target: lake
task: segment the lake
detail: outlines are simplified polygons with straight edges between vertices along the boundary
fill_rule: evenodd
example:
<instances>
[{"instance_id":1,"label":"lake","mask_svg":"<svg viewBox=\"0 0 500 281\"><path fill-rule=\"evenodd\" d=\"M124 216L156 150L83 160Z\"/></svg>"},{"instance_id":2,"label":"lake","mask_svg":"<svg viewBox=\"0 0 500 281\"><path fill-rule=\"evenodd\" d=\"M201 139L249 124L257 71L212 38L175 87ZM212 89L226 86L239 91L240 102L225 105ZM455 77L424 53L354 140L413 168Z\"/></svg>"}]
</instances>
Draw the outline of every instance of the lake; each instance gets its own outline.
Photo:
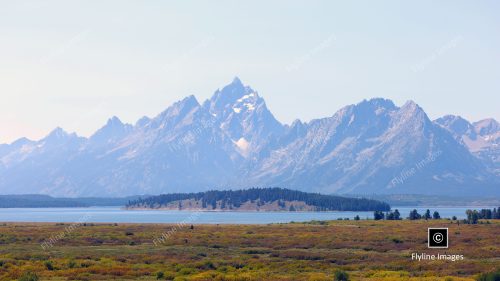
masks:
<instances>
[{"instance_id":1,"label":"lake","mask_svg":"<svg viewBox=\"0 0 500 281\"><path fill-rule=\"evenodd\" d=\"M373 218L373 212L354 212L348 211L340 212L207 212L152 210L143 211L135 210L124 210L119 207L91 207L87 208L0 208L0 222L89 222L100 223L104 222L117 223L175 223L186 222L194 224L255 224L284 223L293 221L300 222L314 220L335 220L339 218L348 218L352 219L358 214L362 219ZM398 210L405 219L411 210L417 209L421 215L428 209L432 212L437 210L443 218L450 218L455 215L458 218L464 218L466 209L494 208L492 207L393 207Z\"/></svg>"}]
</instances>

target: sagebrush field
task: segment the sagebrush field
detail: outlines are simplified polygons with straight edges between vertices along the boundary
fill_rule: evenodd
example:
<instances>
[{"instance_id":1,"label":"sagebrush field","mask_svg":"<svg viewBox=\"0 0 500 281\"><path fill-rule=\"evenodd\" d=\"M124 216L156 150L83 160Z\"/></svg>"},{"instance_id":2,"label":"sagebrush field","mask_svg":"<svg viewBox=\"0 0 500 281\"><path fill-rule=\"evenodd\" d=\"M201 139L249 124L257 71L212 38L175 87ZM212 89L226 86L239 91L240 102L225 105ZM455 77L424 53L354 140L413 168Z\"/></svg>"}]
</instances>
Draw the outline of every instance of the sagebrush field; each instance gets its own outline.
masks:
<instances>
[{"instance_id":1,"label":"sagebrush field","mask_svg":"<svg viewBox=\"0 0 500 281\"><path fill-rule=\"evenodd\" d=\"M74 226L69 230L71 224L42 223L0 223L0 280L103 280L333 280L335 271L342 270L348 273L351 280L475 280L480 273L495 271L500 267L500 224L499 220L475 225L465 225L445 220L433 221L344 221L259 225L189 225L182 226L153 224L89 224ZM427 227L449 227L450 249L427 249ZM464 261L411 261L411 252L432 254L441 253L465 255ZM52 244L42 244L52 237Z\"/></svg>"}]
</instances>

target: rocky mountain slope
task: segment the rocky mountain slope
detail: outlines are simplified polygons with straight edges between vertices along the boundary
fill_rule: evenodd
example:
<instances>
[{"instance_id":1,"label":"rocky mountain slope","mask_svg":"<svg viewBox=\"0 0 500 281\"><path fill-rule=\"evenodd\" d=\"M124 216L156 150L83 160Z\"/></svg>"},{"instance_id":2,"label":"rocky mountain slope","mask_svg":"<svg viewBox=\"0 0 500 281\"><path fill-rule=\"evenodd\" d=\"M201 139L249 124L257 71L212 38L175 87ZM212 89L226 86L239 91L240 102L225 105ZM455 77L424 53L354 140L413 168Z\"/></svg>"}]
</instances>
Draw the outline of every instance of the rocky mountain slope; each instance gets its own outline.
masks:
<instances>
[{"instance_id":1,"label":"rocky mountain slope","mask_svg":"<svg viewBox=\"0 0 500 281\"><path fill-rule=\"evenodd\" d=\"M466 146L472 154L479 158L489 167L490 171L500 176L500 125L495 119L486 119L471 123L459 116L448 115L434 121L449 131L457 141Z\"/></svg>"},{"instance_id":2,"label":"rocky mountain slope","mask_svg":"<svg viewBox=\"0 0 500 281\"><path fill-rule=\"evenodd\" d=\"M24 138L9 144L0 145L0 194L42 193L57 196L125 196L130 195L204 191L215 188L246 188L254 186L276 186L314 192L367 194L382 193L443 194L469 194L500 195L499 124L493 119L471 123L456 116L446 116L432 122L417 104L411 101L399 107L389 100L377 98L344 107L330 117L304 122L298 120L290 125L285 125L276 120L263 99L258 93L235 78L230 84L216 91L211 98L201 103L192 95L174 104L153 118L143 117L134 125L123 124L116 116L89 138L84 138L57 128L42 140L32 141Z\"/></svg>"}]
</instances>

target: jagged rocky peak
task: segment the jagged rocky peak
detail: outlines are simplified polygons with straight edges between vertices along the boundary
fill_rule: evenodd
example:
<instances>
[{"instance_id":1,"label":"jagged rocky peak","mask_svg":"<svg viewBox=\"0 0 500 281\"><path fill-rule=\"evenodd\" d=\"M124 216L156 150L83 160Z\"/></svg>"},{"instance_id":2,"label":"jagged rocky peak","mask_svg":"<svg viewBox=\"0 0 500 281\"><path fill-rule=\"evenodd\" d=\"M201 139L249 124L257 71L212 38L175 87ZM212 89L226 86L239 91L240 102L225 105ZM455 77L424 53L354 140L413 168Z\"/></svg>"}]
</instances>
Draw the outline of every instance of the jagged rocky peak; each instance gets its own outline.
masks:
<instances>
[{"instance_id":1,"label":"jagged rocky peak","mask_svg":"<svg viewBox=\"0 0 500 281\"><path fill-rule=\"evenodd\" d=\"M48 135L47 138L58 138L65 137L69 134L60 127L57 127L51 131Z\"/></svg>"},{"instance_id":2,"label":"jagged rocky peak","mask_svg":"<svg viewBox=\"0 0 500 281\"><path fill-rule=\"evenodd\" d=\"M216 91L211 98L204 102L203 107L211 116L215 121L219 128L231 139L238 149L245 157L258 152L267 147L267 143L275 141L284 132L285 128L273 115L267 107L263 98L254 90L249 86L245 86L237 76L231 83Z\"/></svg>"},{"instance_id":3,"label":"jagged rocky peak","mask_svg":"<svg viewBox=\"0 0 500 281\"><path fill-rule=\"evenodd\" d=\"M360 118L371 116L378 115L392 111L398 109L391 100L387 99L379 98L373 98L368 100L366 99L356 104L349 105L342 108L337 111L334 116L335 117L340 120L347 117L350 118L353 116Z\"/></svg>"},{"instance_id":4,"label":"jagged rocky peak","mask_svg":"<svg viewBox=\"0 0 500 281\"><path fill-rule=\"evenodd\" d=\"M200 106L200 105L195 96L193 95L189 95L189 96L175 103L174 102L173 108L182 109L186 108L187 109L191 109Z\"/></svg>"},{"instance_id":5,"label":"jagged rocky peak","mask_svg":"<svg viewBox=\"0 0 500 281\"><path fill-rule=\"evenodd\" d=\"M112 116L114 117L109 118L106 124L106 126L111 126L115 127L116 126L122 126L124 125L120 119L116 116Z\"/></svg>"},{"instance_id":6,"label":"jagged rocky peak","mask_svg":"<svg viewBox=\"0 0 500 281\"><path fill-rule=\"evenodd\" d=\"M357 104L357 107L368 108L374 110L378 110L382 109L387 110L393 110L397 108L393 102L391 100L382 98L371 98L373 99L366 100L366 99L361 102Z\"/></svg>"},{"instance_id":7,"label":"jagged rocky peak","mask_svg":"<svg viewBox=\"0 0 500 281\"><path fill-rule=\"evenodd\" d=\"M485 119L471 124L470 122L459 116L451 115L447 115L435 120L434 122L445 129L453 135L455 139L467 146L470 151L480 158L487 159L487 163L491 166L491 160L498 165L499 161L497 160L498 150L498 143L500 143L500 127L497 121L493 119Z\"/></svg>"},{"instance_id":8,"label":"jagged rocky peak","mask_svg":"<svg viewBox=\"0 0 500 281\"><path fill-rule=\"evenodd\" d=\"M21 147L22 145L34 143L35 142L25 137L23 137L13 141L10 145L10 146L15 147Z\"/></svg>"},{"instance_id":9,"label":"jagged rocky peak","mask_svg":"<svg viewBox=\"0 0 500 281\"><path fill-rule=\"evenodd\" d=\"M469 122L460 116L454 115L446 115L444 116L439 118L435 120L437 123L448 126L448 125L452 125L457 124L464 125L469 124Z\"/></svg>"},{"instance_id":10,"label":"jagged rocky peak","mask_svg":"<svg viewBox=\"0 0 500 281\"><path fill-rule=\"evenodd\" d=\"M432 124L424 111L414 101L408 101L401 107L396 106L390 99L374 98L369 100L364 100L358 104L347 106L338 111L331 119L324 120L330 127L331 133L337 136L355 136L359 138L367 138L378 137L386 134L390 135L402 132L408 133L414 136L421 136L424 132L428 133Z\"/></svg>"},{"instance_id":11,"label":"jagged rocky peak","mask_svg":"<svg viewBox=\"0 0 500 281\"><path fill-rule=\"evenodd\" d=\"M123 131L126 131L131 129L133 127L129 124L126 124L121 121L118 117L114 116L110 118L109 118L105 126L104 126L97 132L102 131L109 131L119 133Z\"/></svg>"},{"instance_id":12,"label":"jagged rocky peak","mask_svg":"<svg viewBox=\"0 0 500 281\"><path fill-rule=\"evenodd\" d=\"M249 137L249 135L260 131L273 130L282 126L274 117L267 107L263 98L258 95L251 87L243 85L240 79L236 77L230 84L222 88L222 90L217 90L211 98L204 103L203 107L219 122L221 127L233 138L237 140L241 137Z\"/></svg>"},{"instance_id":13,"label":"jagged rocky peak","mask_svg":"<svg viewBox=\"0 0 500 281\"><path fill-rule=\"evenodd\" d=\"M27 139L29 138L23 137L16 140L9 144L0 144L0 158L9 153L10 152L17 150L23 147L24 146L29 146L34 144L37 142Z\"/></svg>"},{"instance_id":14,"label":"jagged rocky peak","mask_svg":"<svg viewBox=\"0 0 500 281\"><path fill-rule=\"evenodd\" d=\"M413 100L409 100L405 102L405 104L399 109L406 111L420 113L420 112L424 112L422 108L415 102Z\"/></svg>"},{"instance_id":15,"label":"jagged rocky peak","mask_svg":"<svg viewBox=\"0 0 500 281\"><path fill-rule=\"evenodd\" d=\"M431 122L424 110L416 103L414 101L410 100L403 105L403 106L399 108L398 113L399 117L399 121L415 121L413 122L419 121L428 124L432 123Z\"/></svg>"},{"instance_id":16,"label":"jagged rocky peak","mask_svg":"<svg viewBox=\"0 0 500 281\"><path fill-rule=\"evenodd\" d=\"M129 128L132 126L129 124L123 123L118 117L114 116L110 118L109 118L105 125L99 130L121 130L125 128Z\"/></svg>"},{"instance_id":17,"label":"jagged rocky peak","mask_svg":"<svg viewBox=\"0 0 500 281\"><path fill-rule=\"evenodd\" d=\"M138 128L146 126L151 120L152 119L146 116L144 116L142 117L135 123L135 127L139 127Z\"/></svg>"},{"instance_id":18,"label":"jagged rocky peak","mask_svg":"<svg viewBox=\"0 0 500 281\"><path fill-rule=\"evenodd\" d=\"M301 137L305 136L307 133L307 123L305 123L298 119L297 119L293 121L291 125L286 125L284 126L285 130L284 134L280 137L279 141L284 145L291 142L296 140Z\"/></svg>"},{"instance_id":19,"label":"jagged rocky peak","mask_svg":"<svg viewBox=\"0 0 500 281\"><path fill-rule=\"evenodd\" d=\"M299 130L303 128L304 128L305 124L306 123L304 123L299 119L295 119L289 127L290 130Z\"/></svg>"},{"instance_id":20,"label":"jagged rocky peak","mask_svg":"<svg viewBox=\"0 0 500 281\"><path fill-rule=\"evenodd\" d=\"M380 98L372 98L374 99L364 100L356 104L349 105L342 108L335 113L332 118L323 118L313 122L314 123L318 121L323 122L329 122L334 121L343 124L348 127L357 128L361 126L371 126L376 123L380 123L383 120L388 118L388 115L398 109L391 100Z\"/></svg>"},{"instance_id":21,"label":"jagged rocky peak","mask_svg":"<svg viewBox=\"0 0 500 281\"><path fill-rule=\"evenodd\" d=\"M238 112L244 109L248 109L251 110L255 108L256 102L260 100L257 93L253 89L248 86L244 86L239 78L235 77L232 82L221 89L218 89L211 98L204 103L204 107L209 110L210 113L219 119L224 117L231 113L231 111ZM243 104L243 108L239 106Z\"/></svg>"},{"instance_id":22,"label":"jagged rocky peak","mask_svg":"<svg viewBox=\"0 0 500 281\"><path fill-rule=\"evenodd\" d=\"M109 118L106 124L92 135L90 138L90 142L94 144L104 142L100 144L102 144L115 141L122 138L126 135L132 130L132 126L129 124L124 124L118 117L114 116Z\"/></svg>"},{"instance_id":23,"label":"jagged rocky peak","mask_svg":"<svg viewBox=\"0 0 500 281\"><path fill-rule=\"evenodd\" d=\"M69 144L73 144L77 145L82 143L86 141L87 139L83 137L79 137L75 132L71 133L66 132L66 131L59 127L57 127L48 134L48 135L37 142L39 146L57 146Z\"/></svg>"},{"instance_id":24,"label":"jagged rocky peak","mask_svg":"<svg viewBox=\"0 0 500 281\"><path fill-rule=\"evenodd\" d=\"M41 140L44 142L51 142L63 140L70 138L74 138L79 137L75 134L77 133L71 133L71 134L67 132L61 128L59 127L57 127L49 133L46 137Z\"/></svg>"},{"instance_id":25,"label":"jagged rocky peak","mask_svg":"<svg viewBox=\"0 0 500 281\"><path fill-rule=\"evenodd\" d=\"M474 126L477 133L483 136L485 135L489 135L494 134L500 132L500 125L495 119L492 118L481 120L477 122L474 122L473 126Z\"/></svg>"},{"instance_id":26,"label":"jagged rocky peak","mask_svg":"<svg viewBox=\"0 0 500 281\"><path fill-rule=\"evenodd\" d=\"M369 100L365 100L359 103L353 108L353 112L357 115L358 119L364 117L368 118L371 116L378 116L383 114L387 114L389 112L398 109L391 100L380 98L374 98Z\"/></svg>"},{"instance_id":27,"label":"jagged rocky peak","mask_svg":"<svg viewBox=\"0 0 500 281\"><path fill-rule=\"evenodd\" d=\"M446 115L442 117L435 120L434 122L445 128L455 135L461 136L465 135L470 137L474 137L478 135L483 136L487 136L496 134L500 132L500 124L496 120L491 118L478 121L471 124L470 122L463 118L459 116L453 115Z\"/></svg>"},{"instance_id":28,"label":"jagged rocky peak","mask_svg":"<svg viewBox=\"0 0 500 281\"><path fill-rule=\"evenodd\" d=\"M181 100L176 102L171 106L154 118L157 123L165 123L165 122L169 123L173 122L175 123L187 116L192 110L200 108L200 105L194 95L191 95Z\"/></svg>"},{"instance_id":29,"label":"jagged rocky peak","mask_svg":"<svg viewBox=\"0 0 500 281\"><path fill-rule=\"evenodd\" d=\"M392 127L397 129L399 132L399 134L408 134L414 138L422 137L426 138L430 138L433 133L434 133L435 129L439 129L429 118L423 109L417 104L413 101L407 101L396 113L391 119Z\"/></svg>"},{"instance_id":30,"label":"jagged rocky peak","mask_svg":"<svg viewBox=\"0 0 500 281\"><path fill-rule=\"evenodd\" d=\"M435 120L435 124L436 123L447 129L453 133L455 135L470 135L474 133L474 127L468 121L463 118L459 116L451 115L446 115L442 117Z\"/></svg>"}]
</instances>

